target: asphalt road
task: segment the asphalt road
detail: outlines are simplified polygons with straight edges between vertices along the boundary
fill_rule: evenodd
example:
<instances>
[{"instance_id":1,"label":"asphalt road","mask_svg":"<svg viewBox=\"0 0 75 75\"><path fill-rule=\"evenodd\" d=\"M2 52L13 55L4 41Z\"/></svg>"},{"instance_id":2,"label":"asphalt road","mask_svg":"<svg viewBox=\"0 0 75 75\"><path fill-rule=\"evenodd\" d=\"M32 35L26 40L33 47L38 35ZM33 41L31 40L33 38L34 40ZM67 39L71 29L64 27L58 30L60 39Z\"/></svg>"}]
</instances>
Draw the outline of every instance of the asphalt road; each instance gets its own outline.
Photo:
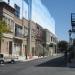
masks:
<instances>
[{"instance_id":1,"label":"asphalt road","mask_svg":"<svg viewBox=\"0 0 75 75\"><path fill-rule=\"evenodd\" d=\"M10 64L0 65L0 75L75 75L75 68L72 68L66 67L66 65L64 61L63 57L56 57L52 56L54 57L46 57L41 59L35 60L24 62L17 62L14 64Z\"/></svg>"}]
</instances>

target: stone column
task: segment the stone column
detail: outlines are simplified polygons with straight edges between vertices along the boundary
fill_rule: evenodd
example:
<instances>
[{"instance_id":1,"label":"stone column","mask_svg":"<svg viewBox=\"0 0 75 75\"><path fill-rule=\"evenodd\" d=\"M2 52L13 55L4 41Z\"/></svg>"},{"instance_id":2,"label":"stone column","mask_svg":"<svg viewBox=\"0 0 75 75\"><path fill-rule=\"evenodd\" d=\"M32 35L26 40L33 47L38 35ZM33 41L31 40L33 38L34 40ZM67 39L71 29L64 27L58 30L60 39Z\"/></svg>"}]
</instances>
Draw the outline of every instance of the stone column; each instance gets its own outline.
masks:
<instances>
[{"instance_id":1,"label":"stone column","mask_svg":"<svg viewBox=\"0 0 75 75\"><path fill-rule=\"evenodd\" d=\"M12 55L15 55L14 44L13 40L12 43Z\"/></svg>"},{"instance_id":2,"label":"stone column","mask_svg":"<svg viewBox=\"0 0 75 75\"><path fill-rule=\"evenodd\" d=\"M22 45L22 56L26 56L24 54L25 52L24 51L23 42Z\"/></svg>"}]
</instances>

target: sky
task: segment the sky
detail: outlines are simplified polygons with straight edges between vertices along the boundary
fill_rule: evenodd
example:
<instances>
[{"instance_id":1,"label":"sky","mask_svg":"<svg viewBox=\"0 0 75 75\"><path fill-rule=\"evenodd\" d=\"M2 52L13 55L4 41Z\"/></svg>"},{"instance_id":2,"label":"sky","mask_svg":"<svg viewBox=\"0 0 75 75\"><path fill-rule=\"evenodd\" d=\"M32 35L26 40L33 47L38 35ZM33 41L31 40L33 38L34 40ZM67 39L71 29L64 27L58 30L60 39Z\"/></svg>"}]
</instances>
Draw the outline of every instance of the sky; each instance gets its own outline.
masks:
<instances>
[{"instance_id":1,"label":"sky","mask_svg":"<svg viewBox=\"0 0 75 75\"><path fill-rule=\"evenodd\" d=\"M35 4L34 2L34 9L35 13L32 13L34 17L31 17L34 19L38 21L38 23L39 21L41 25L46 24L43 26L49 28L51 27L52 30L50 31L54 30L52 28L54 27L49 26L49 24L54 24L55 26L55 31L56 35L59 40L68 40L69 38L68 31L71 27L71 13L74 13L75 11L75 0L34 0ZM22 1L21 0L11 0L11 4L13 1L15 2L16 1L17 4L21 6L22 6L21 3L22 5ZM27 12L27 7L25 3L24 5L24 10L23 10L25 14L22 15L26 17L28 17L24 15L26 15L25 10L25 8ZM48 25L48 26L44 26L46 25ZM4 0L7 1L9 0ZM41 18L40 16L41 14Z\"/></svg>"},{"instance_id":2,"label":"sky","mask_svg":"<svg viewBox=\"0 0 75 75\"><path fill-rule=\"evenodd\" d=\"M55 31L57 36L59 40L67 40L68 42L69 38L68 31L71 27L71 13L74 13L75 11L75 0L42 0L42 3L46 6L49 11L51 15L55 20L55 27L56 31Z\"/></svg>"},{"instance_id":3,"label":"sky","mask_svg":"<svg viewBox=\"0 0 75 75\"><path fill-rule=\"evenodd\" d=\"M43 5L41 1L43 0L33 0L32 3L32 20L40 25L44 28L47 29L54 34L55 34L55 22L54 18L53 18L44 4Z\"/></svg>"}]
</instances>

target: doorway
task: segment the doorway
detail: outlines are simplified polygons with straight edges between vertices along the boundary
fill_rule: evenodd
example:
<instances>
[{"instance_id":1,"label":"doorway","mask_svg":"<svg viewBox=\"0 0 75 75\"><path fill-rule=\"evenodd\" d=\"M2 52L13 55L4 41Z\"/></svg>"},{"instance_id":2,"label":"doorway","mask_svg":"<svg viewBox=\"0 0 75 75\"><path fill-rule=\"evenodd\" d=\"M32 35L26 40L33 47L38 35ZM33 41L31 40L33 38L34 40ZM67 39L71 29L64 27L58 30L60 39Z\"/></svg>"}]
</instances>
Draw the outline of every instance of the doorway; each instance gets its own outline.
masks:
<instances>
[{"instance_id":1,"label":"doorway","mask_svg":"<svg viewBox=\"0 0 75 75\"><path fill-rule=\"evenodd\" d=\"M9 41L9 55L12 55L12 41Z\"/></svg>"}]
</instances>

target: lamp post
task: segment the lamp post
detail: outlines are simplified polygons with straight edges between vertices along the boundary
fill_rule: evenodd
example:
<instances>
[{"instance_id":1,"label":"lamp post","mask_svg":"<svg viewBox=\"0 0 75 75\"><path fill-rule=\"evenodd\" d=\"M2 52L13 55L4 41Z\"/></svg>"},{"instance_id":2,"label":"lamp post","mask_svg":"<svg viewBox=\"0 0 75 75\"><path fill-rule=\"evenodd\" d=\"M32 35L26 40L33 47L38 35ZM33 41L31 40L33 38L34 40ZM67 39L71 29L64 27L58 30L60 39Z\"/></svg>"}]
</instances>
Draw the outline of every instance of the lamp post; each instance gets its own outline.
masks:
<instances>
[{"instance_id":1,"label":"lamp post","mask_svg":"<svg viewBox=\"0 0 75 75\"><path fill-rule=\"evenodd\" d=\"M72 40L71 36L72 30L69 30L69 43L71 46L71 40Z\"/></svg>"}]
</instances>

